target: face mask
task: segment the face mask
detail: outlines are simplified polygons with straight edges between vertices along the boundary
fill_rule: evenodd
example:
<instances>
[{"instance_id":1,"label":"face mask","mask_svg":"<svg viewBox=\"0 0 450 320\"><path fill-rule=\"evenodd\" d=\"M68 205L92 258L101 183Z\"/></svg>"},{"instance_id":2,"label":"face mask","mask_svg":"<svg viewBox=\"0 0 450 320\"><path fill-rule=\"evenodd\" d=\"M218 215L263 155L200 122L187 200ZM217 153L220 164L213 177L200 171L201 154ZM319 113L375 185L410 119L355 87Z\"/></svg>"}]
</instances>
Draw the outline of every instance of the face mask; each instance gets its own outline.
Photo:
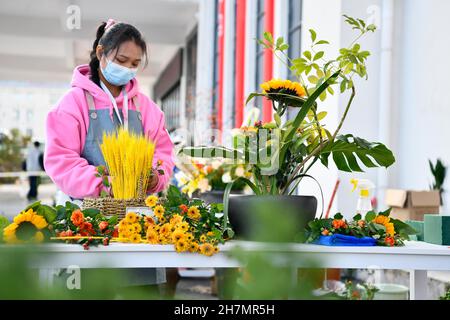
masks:
<instances>
[{"instance_id":1,"label":"face mask","mask_svg":"<svg viewBox=\"0 0 450 320\"><path fill-rule=\"evenodd\" d=\"M137 67L136 69L132 69L125 67L113 62L107 59L107 64L105 68L101 68L102 73L106 80L112 85L121 86L126 84L135 77L137 72Z\"/></svg>"}]
</instances>

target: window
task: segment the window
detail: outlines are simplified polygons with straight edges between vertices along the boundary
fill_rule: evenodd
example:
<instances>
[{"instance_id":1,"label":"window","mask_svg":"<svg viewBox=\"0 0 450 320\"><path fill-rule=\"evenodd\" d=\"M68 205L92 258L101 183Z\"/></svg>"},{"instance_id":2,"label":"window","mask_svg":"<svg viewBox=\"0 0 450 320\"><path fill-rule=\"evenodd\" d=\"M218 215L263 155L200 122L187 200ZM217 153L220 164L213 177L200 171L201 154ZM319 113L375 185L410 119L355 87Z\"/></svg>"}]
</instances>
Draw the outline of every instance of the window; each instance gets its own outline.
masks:
<instances>
[{"instance_id":1,"label":"window","mask_svg":"<svg viewBox=\"0 0 450 320\"><path fill-rule=\"evenodd\" d=\"M264 82L264 47L260 45L256 45L255 74L255 87L258 91L260 84ZM265 0L258 0L257 5L257 25L256 32L258 39L263 39L264 31L265 18L264 5ZM262 101L261 97L257 97L255 101L257 107L260 108L262 107Z\"/></svg>"},{"instance_id":2,"label":"window","mask_svg":"<svg viewBox=\"0 0 450 320\"><path fill-rule=\"evenodd\" d=\"M167 130L170 132L180 127L180 87L179 83L163 97L161 99L161 108L164 113L165 117L165 122Z\"/></svg>"}]
</instances>

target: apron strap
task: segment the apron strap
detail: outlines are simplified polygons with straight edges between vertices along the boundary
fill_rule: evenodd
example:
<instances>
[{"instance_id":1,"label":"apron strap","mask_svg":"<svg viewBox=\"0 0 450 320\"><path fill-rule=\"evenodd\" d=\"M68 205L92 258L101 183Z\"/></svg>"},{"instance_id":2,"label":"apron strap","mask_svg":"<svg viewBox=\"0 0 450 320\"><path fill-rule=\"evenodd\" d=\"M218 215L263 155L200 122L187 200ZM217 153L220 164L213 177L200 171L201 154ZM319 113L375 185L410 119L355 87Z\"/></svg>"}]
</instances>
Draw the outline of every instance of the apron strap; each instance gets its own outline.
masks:
<instances>
[{"instance_id":1,"label":"apron strap","mask_svg":"<svg viewBox=\"0 0 450 320\"><path fill-rule=\"evenodd\" d=\"M93 97L89 92L85 90L85 94L87 102L89 109L90 110L95 110L95 106L94 102Z\"/></svg>"}]
</instances>

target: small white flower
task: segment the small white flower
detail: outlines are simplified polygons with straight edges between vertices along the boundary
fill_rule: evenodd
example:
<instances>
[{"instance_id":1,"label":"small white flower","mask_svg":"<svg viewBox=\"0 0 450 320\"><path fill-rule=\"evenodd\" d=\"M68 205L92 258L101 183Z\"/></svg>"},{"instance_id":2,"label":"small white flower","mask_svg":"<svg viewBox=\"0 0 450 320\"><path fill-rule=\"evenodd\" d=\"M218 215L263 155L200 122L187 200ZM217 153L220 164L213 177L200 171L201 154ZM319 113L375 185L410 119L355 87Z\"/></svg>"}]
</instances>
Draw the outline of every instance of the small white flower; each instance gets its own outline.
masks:
<instances>
[{"instance_id":1,"label":"small white flower","mask_svg":"<svg viewBox=\"0 0 450 320\"><path fill-rule=\"evenodd\" d=\"M217 170L222 164L222 162L218 160L214 160L211 164L212 168L215 170Z\"/></svg>"},{"instance_id":2,"label":"small white flower","mask_svg":"<svg viewBox=\"0 0 450 320\"><path fill-rule=\"evenodd\" d=\"M238 177L243 177L245 175L245 171L243 167L239 166L240 167L237 167L235 171L235 175Z\"/></svg>"},{"instance_id":3,"label":"small white flower","mask_svg":"<svg viewBox=\"0 0 450 320\"><path fill-rule=\"evenodd\" d=\"M372 237L375 239L379 239L380 237L380 235L373 235Z\"/></svg>"},{"instance_id":4,"label":"small white flower","mask_svg":"<svg viewBox=\"0 0 450 320\"><path fill-rule=\"evenodd\" d=\"M201 193L203 193L211 190L212 188L210 184L209 183L208 179L204 178L204 179L199 180L198 185L198 187Z\"/></svg>"},{"instance_id":5,"label":"small white flower","mask_svg":"<svg viewBox=\"0 0 450 320\"><path fill-rule=\"evenodd\" d=\"M229 172L226 172L222 177L222 181L225 183L230 183L232 180L231 176Z\"/></svg>"}]
</instances>

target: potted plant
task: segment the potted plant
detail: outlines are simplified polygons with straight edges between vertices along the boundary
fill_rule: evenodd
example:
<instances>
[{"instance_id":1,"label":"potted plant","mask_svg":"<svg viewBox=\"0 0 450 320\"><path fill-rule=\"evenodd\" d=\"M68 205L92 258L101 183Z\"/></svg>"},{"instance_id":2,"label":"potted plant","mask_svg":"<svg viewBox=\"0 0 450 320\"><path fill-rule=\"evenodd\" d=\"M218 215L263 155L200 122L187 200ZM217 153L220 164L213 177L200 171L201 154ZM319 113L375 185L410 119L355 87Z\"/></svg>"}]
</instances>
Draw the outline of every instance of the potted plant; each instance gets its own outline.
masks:
<instances>
[{"instance_id":1,"label":"potted plant","mask_svg":"<svg viewBox=\"0 0 450 320\"><path fill-rule=\"evenodd\" d=\"M325 52L320 48L329 43L325 40L319 40L315 31L309 29L312 42L311 49L303 52L300 57L291 58L286 53L289 46L282 37L276 39L269 33L264 33L264 39L257 41L262 45L273 52L274 56L287 65L298 81L274 79L261 84L262 92L256 92L249 95L247 103L255 97L262 97L271 101L274 112L274 122L268 123L256 122L254 126L240 128L233 138L233 147L217 146L208 146L186 147L181 150L182 154L202 158L222 158L231 159L237 163L243 163L251 167L252 179L241 177L228 185L224 195L224 215L230 214L230 222L235 230L237 225L249 227L252 223L246 218L257 212L254 207L259 203L289 205L294 213L303 219L302 226L314 218L318 201L312 197L296 196L292 194L304 177L314 178L307 174L312 166L319 161L327 167L331 157L339 170L350 172L363 172L362 165L366 167L388 167L394 163L395 159L392 152L380 142L370 142L351 134L339 134L356 94L354 77L367 78L366 62L371 53L362 49L357 40L376 29L375 25L368 25L362 20L343 15L345 22L357 32L355 40L347 47L340 49L340 54L336 58L326 59ZM323 121L328 112L319 110L319 104L329 96L335 94L336 89L341 93L349 92L348 102L335 130L330 132ZM251 196L232 197L228 208L228 200L230 191L236 181L242 181L249 185L255 195ZM281 120L288 108L294 108L298 111L295 117L287 121Z\"/></svg>"}]
</instances>

